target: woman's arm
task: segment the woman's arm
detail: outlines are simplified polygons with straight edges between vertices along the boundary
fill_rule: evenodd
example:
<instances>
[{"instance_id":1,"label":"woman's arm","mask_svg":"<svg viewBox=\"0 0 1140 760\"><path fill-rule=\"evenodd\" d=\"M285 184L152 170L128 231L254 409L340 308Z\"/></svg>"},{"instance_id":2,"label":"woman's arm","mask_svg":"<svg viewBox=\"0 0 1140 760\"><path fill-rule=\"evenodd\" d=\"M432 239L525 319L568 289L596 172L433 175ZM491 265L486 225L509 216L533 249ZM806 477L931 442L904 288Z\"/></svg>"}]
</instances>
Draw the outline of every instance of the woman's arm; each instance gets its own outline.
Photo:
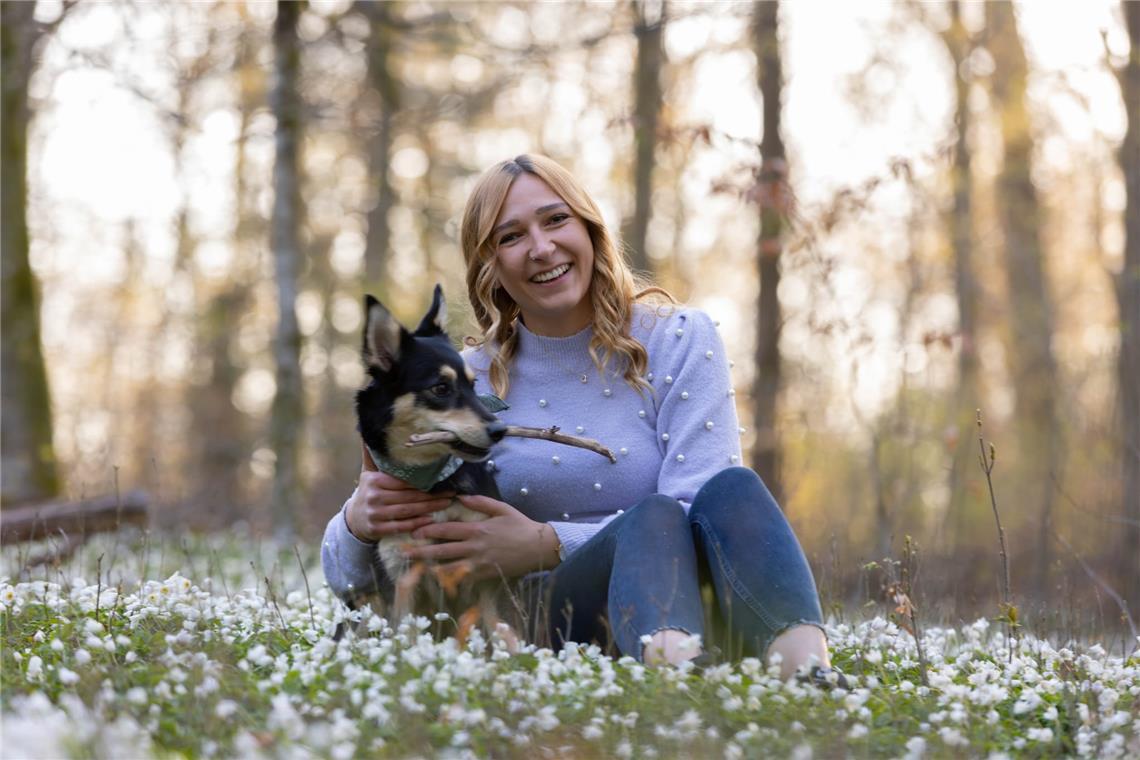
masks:
<instances>
[{"instance_id":1,"label":"woman's arm","mask_svg":"<svg viewBox=\"0 0 1140 760\"><path fill-rule=\"evenodd\" d=\"M714 323L703 311L684 308L663 319L653 332L648 345L657 405L657 440L663 458L658 478L658 492L676 498L687 509L698 490L717 473L741 462L740 431L726 350Z\"/></svg>"},{"instance_id":2,"label":"woman's arm","mask_svg":"<svg viewBox=\"0 0 1140 760\"><path fill-rule=\"evenodd\" d=\"M387 581L375 549L375 542L385 535L410 532L432 521L431 513L447 506L452 494L429 494L413 488L406 483L378 470L362 443L362 468L358 484L352 495L327 524L321 554L323 571L331 589L339 598L349 601L355 596L381 590Z\"/></svg>"}]
</instances>

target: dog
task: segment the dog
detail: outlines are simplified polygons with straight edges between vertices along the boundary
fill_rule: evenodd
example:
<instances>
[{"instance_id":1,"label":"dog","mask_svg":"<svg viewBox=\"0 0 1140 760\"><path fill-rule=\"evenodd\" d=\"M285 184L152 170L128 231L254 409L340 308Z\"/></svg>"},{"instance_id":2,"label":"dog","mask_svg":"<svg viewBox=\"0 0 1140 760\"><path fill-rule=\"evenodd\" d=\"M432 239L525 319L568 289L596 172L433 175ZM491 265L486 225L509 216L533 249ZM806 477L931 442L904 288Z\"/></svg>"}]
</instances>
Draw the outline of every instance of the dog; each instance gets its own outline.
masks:
<instances>
[{"instance_id":1,"label":"dog","mask_svg":"<svg viewBox=\"0 0 1140 760\"><path fill-rule=\"evenodd\" d=\"M507 430L474 391L474 375L450 342L445 330L446 307L441 286L435 286L432 304L414 332L408 332L374 296L365 295L362 357L369 382L356 393L355 404L360 434L378 468L426 491L484 495L501 500L500 492L484 461ZM407 547L436 543L430 539L416 539L405 533L385 536L377 544L377 555L395 589L391 600L367 600L382 609L390 601L396 620L408 614L429 616L444 610L458 621L461 643L477 620L487 634L497 630L508 638L501 628L498 601L501 579L469 581L463 571L446 572L440 564L423 561L411 562L402 551ZM487 520L487 515L467 508L456 498L449 506L433 514L434 522ZM411 447L404 445L414 433L452 432L456 441Z\"/></svg>"}]
</instances>

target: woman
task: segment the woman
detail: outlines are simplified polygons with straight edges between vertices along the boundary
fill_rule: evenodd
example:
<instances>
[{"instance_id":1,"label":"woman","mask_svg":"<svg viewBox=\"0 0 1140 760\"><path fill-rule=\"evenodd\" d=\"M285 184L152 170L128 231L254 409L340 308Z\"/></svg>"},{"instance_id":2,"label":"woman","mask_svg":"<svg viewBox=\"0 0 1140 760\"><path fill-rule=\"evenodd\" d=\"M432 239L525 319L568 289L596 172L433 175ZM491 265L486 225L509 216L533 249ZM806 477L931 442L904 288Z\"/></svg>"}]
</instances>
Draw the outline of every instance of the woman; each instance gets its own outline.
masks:
<instances>
[{"instance_id":1,"label":"woman","mask_svg":"<svg viewBox=\"0 0 1140 760\"><path fill-rule=\"evenodd\" d=\"M505 439L490 463L506 503L479 496L461 496L466 505L491 516L484 522L431 524L429 514L445 505L448 498L424 493L373 469L367 456L358 489L328 526L322 559L329 584L341 596L375 587L376 568L369 543L403 530L442 542L409 551L412 558L465 564L478 577L521 578L545 605L544 623L552 643L611 639L620 651L649 663L676 663L702 655L691 635L704 635L703 582L715 589L716 609L709 612L724 624L745 655L780 654L783 677L806 670L822 686L832 682L819 602L810 570L787 521L756 474L741 467L738 426L725 351L713 323L700 311L672 305L672 298L658 288L639 288L591 198L572 175L547 157L523 155L490 168L480 179L467 202L461 229L469 295L482 335L464 354L477 378L511 406L498 414L505 423L559 428L597 439L618 453L614 464L591 452L543 441Z\"/></svg>"}]
</instances>

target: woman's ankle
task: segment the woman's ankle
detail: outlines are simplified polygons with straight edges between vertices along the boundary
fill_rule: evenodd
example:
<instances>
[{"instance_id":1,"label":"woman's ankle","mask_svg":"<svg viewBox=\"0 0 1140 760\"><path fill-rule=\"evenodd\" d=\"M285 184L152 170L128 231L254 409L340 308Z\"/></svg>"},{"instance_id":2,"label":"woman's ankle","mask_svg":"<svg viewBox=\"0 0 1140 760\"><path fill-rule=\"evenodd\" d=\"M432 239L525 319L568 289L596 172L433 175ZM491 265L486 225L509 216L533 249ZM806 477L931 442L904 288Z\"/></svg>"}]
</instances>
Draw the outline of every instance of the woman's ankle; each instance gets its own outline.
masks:
<instances>
[{"instance_id":1,"label":"woman's ankle","mask_svg":"<svg viewBox=\"0 0 1140 760\"><path fill-rule=\"evenodd\" d=\"M642 661L647 665L653 666L662 665L678 665L686 661L694 659L703 652L699 637L678 629L662 629L647 637L643 637ZM648 641L643 640L648 637Z\"/></svg>"},{"instance_id":2,"label":"woman's ankle","mask_svg":"<svg viewBox=\"0 0 1140 760\"><path fill-rule=\"evenodd\" d=\"M830 662L826 637L820 628L809 624L800 624L787 629L774 639L768 647L767 658L774 661L773 655L778 655L781 679L786 680L792 677L802 668L809 669L813 666L830 667Z\"/></svg>"}]
</instances>

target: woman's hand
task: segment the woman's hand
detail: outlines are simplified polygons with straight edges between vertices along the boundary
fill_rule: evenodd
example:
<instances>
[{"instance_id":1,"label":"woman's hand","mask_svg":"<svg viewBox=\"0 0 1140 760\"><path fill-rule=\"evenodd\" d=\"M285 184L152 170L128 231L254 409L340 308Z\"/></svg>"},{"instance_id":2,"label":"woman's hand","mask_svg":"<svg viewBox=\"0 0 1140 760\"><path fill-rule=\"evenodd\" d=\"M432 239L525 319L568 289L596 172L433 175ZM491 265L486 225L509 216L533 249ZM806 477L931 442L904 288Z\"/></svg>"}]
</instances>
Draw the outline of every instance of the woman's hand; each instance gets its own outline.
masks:
<instances>
[{"instance_id":1,"label":"woman's hand","mask_svg":"<svg viewBox=\"0 0 1140 760\"><path fill-rule=\"evenodd\" d=\"M414 538L442 539L442 543L406 549L409 559L428 559L446 563L443 570L463 571L464 576L474 579L514 578L539 569L551 569L559 563L558 551L559 541L552 527L544 523L533 521L507 503L484 496L460 495L459 500L468 508L489 515L488 519L476 522L455 522L435 523L416 529L413 533Z\"/></svg>"},{"instance_id":2,"label":"woman's hand","mask_svg":"<svg viewBox=\"0 0 1140 760\"><path fill-rule=\"evenodd\" d=\"M346 521L351 533L361 541L374 542L387 535L410 532L432 522L431 514L449 505L454 494L450 492L431 494L416 489L401 480L378 470L362 441L362 469L357 487L346 508Z\"/></svg>"}]
</instances>

